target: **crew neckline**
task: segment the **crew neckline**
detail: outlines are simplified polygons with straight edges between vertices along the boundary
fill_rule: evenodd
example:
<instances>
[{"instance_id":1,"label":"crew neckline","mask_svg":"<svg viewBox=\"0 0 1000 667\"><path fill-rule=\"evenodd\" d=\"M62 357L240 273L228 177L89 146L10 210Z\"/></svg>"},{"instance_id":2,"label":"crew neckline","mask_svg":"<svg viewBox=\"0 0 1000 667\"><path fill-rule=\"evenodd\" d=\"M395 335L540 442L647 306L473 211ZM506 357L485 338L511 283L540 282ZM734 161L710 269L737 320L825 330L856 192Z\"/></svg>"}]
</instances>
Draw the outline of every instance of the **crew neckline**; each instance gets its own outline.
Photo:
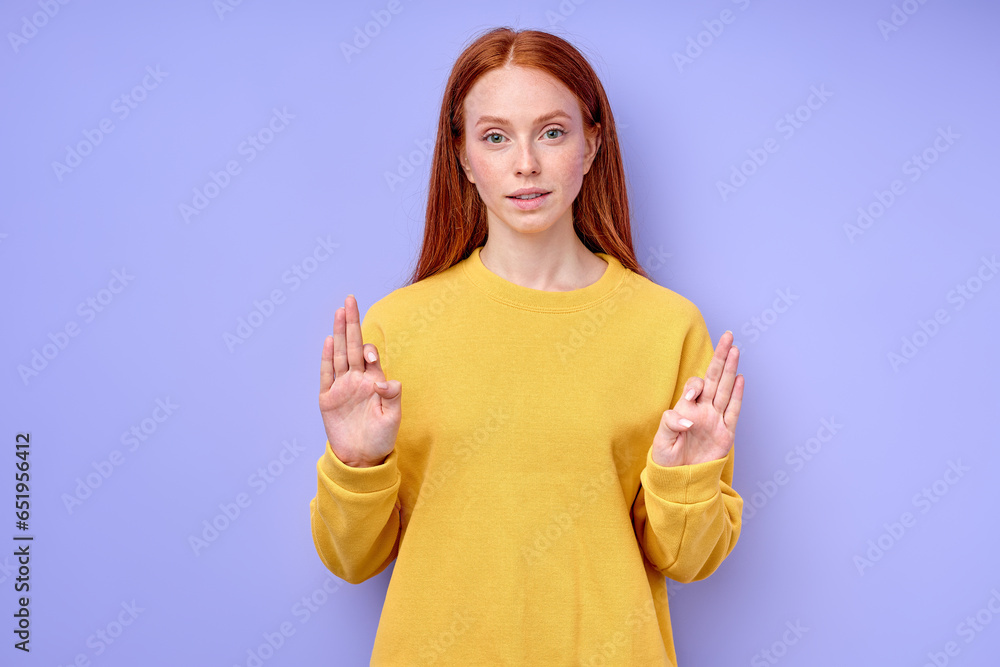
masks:
<instances>
[{"instance_id":1,"label":"crew neckline","mask_svg":"<svg viewBox=\"0 0 1000 667\"><path fill-rule=\"evenodd\" d=\"M481 246L477 246L466 260L462 262L464 273L474 285L494 300L516 308L540 312L569 312L588 308L610 297L623 284L628 272L618 259L608 254L599 252L593 253L608 263L601 277L595 282L585 287L568 291L550 291L534 289L515 284L490 271L483 263L480 256Z\"/></svg>"}]
</instances>

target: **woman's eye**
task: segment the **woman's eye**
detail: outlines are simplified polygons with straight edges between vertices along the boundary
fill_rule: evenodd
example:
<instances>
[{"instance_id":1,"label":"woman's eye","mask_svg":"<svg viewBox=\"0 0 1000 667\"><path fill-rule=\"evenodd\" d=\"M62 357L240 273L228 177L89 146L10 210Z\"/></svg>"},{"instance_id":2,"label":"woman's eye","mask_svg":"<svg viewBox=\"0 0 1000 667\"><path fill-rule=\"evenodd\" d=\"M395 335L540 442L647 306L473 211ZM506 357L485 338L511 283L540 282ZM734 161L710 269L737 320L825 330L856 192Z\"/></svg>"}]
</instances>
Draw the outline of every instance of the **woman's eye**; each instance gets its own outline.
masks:
<instances>
[{"instance_id":1,"label":"woman's eye","mask_svg":"<svg viewBox=\"0 0 1000 667\"><path fill-rule=\"evenodd\" d=\"M565 134L565 131L559 128L552 128L543 133L548 139L555 139ZM491 133L484 136L483 140L489 143L497 144L501 143L504 137L498 133ZM498 137L499 141L492 141L491 137ZM551 133L561 133L556 136L551 136Z\"/></svg>"}]
</instances>

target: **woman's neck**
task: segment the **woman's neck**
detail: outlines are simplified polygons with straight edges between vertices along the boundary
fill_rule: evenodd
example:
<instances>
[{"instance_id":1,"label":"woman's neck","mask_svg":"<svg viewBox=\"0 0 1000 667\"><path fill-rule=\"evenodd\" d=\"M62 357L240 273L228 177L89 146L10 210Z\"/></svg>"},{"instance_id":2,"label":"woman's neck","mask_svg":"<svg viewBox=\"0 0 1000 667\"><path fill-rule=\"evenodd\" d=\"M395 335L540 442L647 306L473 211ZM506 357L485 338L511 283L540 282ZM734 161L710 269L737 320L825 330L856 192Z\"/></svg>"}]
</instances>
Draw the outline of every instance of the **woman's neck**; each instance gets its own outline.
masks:
<instances>
[{"instance_id":1,"label":"woman's neck","mask_svg":"<svg viewBox=\"0 0 1000 667\"><path fill-rule=\"evenodd\" d=\"M609 264L588 249L573 232L571 243L539 243L534 239L508 243L488 238L480 253L480 258L484 266L493 273L516 285L539 290L555 292L571 291L589 286L601 278Z\"/></svg>"}]
</instances>

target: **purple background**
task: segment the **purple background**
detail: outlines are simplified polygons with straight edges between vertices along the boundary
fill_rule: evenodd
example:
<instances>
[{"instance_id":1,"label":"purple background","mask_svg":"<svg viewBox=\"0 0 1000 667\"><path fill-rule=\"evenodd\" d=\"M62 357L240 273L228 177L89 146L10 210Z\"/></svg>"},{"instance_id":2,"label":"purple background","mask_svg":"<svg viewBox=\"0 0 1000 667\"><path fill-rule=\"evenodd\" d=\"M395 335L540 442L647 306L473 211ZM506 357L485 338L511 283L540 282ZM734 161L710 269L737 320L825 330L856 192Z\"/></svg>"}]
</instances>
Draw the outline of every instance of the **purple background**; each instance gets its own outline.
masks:
<instances>
[{"instance_id":1,"label":"purple background","mask_svg":"<svg viewBox=\"0 0 1000 667\"><path fill-rule=\"evenodd\" d=\"M988 1L704 2L405 2L320 3L246 1L221 14L211 0L151 3L13 1L0 8L3 166L0 237L4 294L0 540L13 546L14 434L31 432L31 656L13 650L14 558L0 555L3 664L69 665L81 654L94 665L248 665L268 634L294 628L263 665L367 665L391 569L356 587L327 573L311 543L308 507L325 438L316 400L321 346L346 293L355 292L362 309L404 283L420 249L431 143L444 84L457 54L474 34L493 26L552 29L587 53L607 89L618 123L630 182L636 252L654 278L699 305L715 342L727 328L735 332L747 385L738 433L735 487L745 498L743 534L731 557L708 580L669 589L680 665L924 665L991 665L1000 651L1000 575L997 564L997 307L1000 285L988 263L1000 248L996 222L998 6ZM197 553L189 541L240 495L251 502ZM195 216L181 213L231 160L238 169ZM768 158L724 198L717 184L762 151ZM341 50L373 21L372 11L392 18L350 59ZM87 155L61 175L53 165L80 144ZM263 313L239 345L225 342L254 311ZM882 214L850 239L860 206ZM65 502L89 477L101 484L71 508ZM917 353L894 368L889 354L903 354L905 337ZM250 161L247 136L260 134L265 143ZM897 194L882 212L877 202L897 179ZM268 135L275 108L292 116ZM37 351L45 367L23 379ZM113 129L88 147L104 119ZM925 172L906 163L926 151ZM121 438L146 425L142 442ZM96 633L123 630L109 645ZM156 401L176 405L164 420ZM780 119L800 114L793 133Z\"/></svg>"}]
</instances>

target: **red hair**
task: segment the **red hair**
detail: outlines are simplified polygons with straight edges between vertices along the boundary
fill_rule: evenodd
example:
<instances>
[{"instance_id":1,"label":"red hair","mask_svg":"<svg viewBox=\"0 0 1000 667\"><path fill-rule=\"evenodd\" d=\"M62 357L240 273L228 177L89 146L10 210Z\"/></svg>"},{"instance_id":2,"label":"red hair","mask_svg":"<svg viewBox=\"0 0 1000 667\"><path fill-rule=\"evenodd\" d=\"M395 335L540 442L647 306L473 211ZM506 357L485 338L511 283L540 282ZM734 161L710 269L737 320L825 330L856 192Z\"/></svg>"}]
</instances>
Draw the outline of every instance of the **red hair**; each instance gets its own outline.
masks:
<instances>
[{"instance_id":1,"label":"red hair","mask_svg":"<svg viewBox=\"0 0 1000 667\"><path fill-rule=\"evenodd\" d=\"M484 243L488 233L487 212L475 186L465 176L458 159L464 140L464 100L476 81L485 73L509 64L541 70L561 81L578 99L586 131L594 131L596 123L600 123L601 142L591 167L584 176L580 192L572 205L573 224L578 237L591 252L602 252L615 257L628 269L649 278L636 259L632 243L626 182L613 115L604 89L592 67L580 52L566 40L547 32L500 27L479 35L459 56L450 74L442 103L431 167L423 245L410 285L450 267L469 256L474 248Z\"/></svg>"}]
</instances>

